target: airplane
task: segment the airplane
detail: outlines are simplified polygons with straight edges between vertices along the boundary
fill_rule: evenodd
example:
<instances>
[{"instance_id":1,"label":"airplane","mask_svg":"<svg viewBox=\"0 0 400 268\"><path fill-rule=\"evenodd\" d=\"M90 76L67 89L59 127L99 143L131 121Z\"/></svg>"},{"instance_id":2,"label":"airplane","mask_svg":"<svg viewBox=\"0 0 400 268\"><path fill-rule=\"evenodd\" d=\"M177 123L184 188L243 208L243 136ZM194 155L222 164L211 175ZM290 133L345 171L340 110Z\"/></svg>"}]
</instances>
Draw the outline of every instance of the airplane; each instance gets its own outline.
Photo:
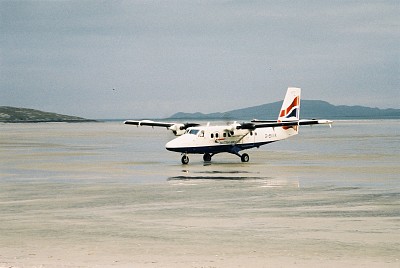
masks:
<instances>
[{"instance_id":1,"label":"airplane","mask_svg":"<svg viewBox=\"0 0 400 268\"><path fill-rule=\"evenodd\" d=\"M246 153L240 154L240 151L262 146L274 142L286 139L298 134L300 125L328 124L330 127L334 121L323 119L324 120L310 119L300 119L300 100L301 88L289 87L287 91L277 120L260 120L254 119L249 122L237 123L236 121L228 125L219 125L213 126L208 123L203 126L197 123L178 123L158 122L150 120L125 120L124 124L140 126L164 127L173 132L174 135L178 137L170 141L165 145L167 150L180 153L182 154L181 162L185 165L189 163L189 159L188 154L203 154L203 161L210 162L213 156L220 153L230 153L239 156L242 162L249 162L249 155Z\"/></svg>"}]
</instances>

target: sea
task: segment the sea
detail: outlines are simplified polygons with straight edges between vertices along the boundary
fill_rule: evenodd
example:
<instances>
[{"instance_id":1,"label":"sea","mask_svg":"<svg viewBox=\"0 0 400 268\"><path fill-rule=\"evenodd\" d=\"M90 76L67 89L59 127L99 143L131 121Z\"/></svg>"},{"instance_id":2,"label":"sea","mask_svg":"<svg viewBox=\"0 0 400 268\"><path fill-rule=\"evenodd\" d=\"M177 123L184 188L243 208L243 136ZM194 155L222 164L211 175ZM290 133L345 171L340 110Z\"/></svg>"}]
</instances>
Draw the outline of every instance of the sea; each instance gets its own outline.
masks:
<instances>
[{"instance_id":1,"label":"sea","mask_svg":"<svg viewBox=\"0 0 400 268\"><path fill-rule=\"evenodd\" d=\"M337 120L330 126L301 126L299 136L247 151L251 161L243 164L237 156L229 154L216 154L210 163L204 163L201 155L189 155L191 163L182 166L179 154L165 150L165 144L175 136L164 128L139 127L126 125L118 121L82 123L44 123L0 124L0 267L339 267L400 267L400 120Z\"/></svg>"}]
</instances>

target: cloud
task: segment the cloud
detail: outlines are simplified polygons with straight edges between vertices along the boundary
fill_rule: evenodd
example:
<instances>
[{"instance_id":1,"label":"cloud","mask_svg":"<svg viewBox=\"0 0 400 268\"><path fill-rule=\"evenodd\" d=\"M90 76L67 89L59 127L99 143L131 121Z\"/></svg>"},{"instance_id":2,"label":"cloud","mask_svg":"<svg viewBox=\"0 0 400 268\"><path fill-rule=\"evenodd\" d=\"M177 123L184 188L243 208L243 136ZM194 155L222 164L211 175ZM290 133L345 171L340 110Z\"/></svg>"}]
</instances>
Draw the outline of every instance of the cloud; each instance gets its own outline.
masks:
<instances>
[{"instance_id":1,"label":"cloud","mask_svg":"<svg viewBox=\"0 0 400 268\"><path fill-rule=\"evenodd\" d=\"M0 105L23 106L96 118L115 117L150 117L167 116L178 111L196 111L209 112L222 111L280 100L287 86L299 86L303 88L303 97L310 99L322 99L337 104L357 104L384 107L398 107L399 88L398 5L395 1L333 2L312 1L308 2L277 1L114 1L110 2L86 1L49 2L33 1L1 1L1 7L1 80Z\"/></svg>"}]
</instances>

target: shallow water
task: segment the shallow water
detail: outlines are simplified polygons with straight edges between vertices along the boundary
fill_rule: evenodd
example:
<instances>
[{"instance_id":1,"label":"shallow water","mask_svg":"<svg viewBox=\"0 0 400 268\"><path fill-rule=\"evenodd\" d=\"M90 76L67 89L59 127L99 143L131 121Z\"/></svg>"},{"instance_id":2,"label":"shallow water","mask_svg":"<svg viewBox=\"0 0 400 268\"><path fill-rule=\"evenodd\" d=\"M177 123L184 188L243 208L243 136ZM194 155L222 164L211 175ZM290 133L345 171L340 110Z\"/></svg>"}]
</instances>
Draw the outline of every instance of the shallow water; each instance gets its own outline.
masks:
<instances>
[{"instance_id":1,"label":"shallow water","mask_svg":"<svg viewBox=\"0 0 400 268\"><path fill-rule=\"evenodd\" d=\"M400 120L386 120L382 121L337 121L331 129L325 126L302 127L299 136L249 151L250 163L242 163L235 155L223 154L214 156L211 164L204 164L201 155L190 155L190 165L180 165L180 155L165 150L163 145L173 137L166 129L139 128L117 122L66 124L59 123L39 124L1 124L0 151L0 267L91 267L95 266L138 267L221 267L316 266L398 267L400 247L400 212L399 147Z\"/></svg>"}]
</instances>

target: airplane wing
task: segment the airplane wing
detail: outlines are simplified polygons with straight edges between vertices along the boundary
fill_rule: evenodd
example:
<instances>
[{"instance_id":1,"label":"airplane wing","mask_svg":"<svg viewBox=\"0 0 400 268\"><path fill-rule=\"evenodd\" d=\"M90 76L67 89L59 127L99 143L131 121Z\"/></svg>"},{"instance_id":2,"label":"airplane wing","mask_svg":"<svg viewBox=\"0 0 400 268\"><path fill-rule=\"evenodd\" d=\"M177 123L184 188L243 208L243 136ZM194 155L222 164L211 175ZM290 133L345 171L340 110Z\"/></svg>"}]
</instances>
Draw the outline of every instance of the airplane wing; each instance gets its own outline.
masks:
<instances>
[{"instance_id":1,"label":"airplane wing","mask_svg":"<svg viewBox=\"0 0 400 268\"><path fill-rule=\"evenodd\" d=\"M153 121L149 120L142 120L138 121L134 120L127 120L123 123L126 124L131 124L129 125L143 126L164 127L168 128L172 126L177 123L158 122Z\"/></svg>"},{"instance_id":2,"label":"airplane wing","mask_svg":"<svg viewBox=\"0 0 400 268\"><path fill-rule=\"evenodd\" d=\"M179 136L184 134L187 128L197 126L201 125L200 124L194 123L184 123L186 124L180 123L159 122L158 122L150 120L127 120L123 123L126 124L140 126L162 127L166 127L167 129L173 131L174 135Z\"/></svg>"},{"instance_id":3,"label":"airplane wing","mask_svg":"<svg viewBox=\"0 0 400 268\"><path fill-rule=\"evenodd\" d=\"M237 129L247 129L254 130L258 128L279 127L290 126L307 125L324 124L328 124L330 125L334 122L330 120L320 120L314 119L310 120L306 119L300 119L302 120L289 121L285 121L257 120L253 120L249 123L243 123L237 126Z\"/></svg>"}]
</instances>

